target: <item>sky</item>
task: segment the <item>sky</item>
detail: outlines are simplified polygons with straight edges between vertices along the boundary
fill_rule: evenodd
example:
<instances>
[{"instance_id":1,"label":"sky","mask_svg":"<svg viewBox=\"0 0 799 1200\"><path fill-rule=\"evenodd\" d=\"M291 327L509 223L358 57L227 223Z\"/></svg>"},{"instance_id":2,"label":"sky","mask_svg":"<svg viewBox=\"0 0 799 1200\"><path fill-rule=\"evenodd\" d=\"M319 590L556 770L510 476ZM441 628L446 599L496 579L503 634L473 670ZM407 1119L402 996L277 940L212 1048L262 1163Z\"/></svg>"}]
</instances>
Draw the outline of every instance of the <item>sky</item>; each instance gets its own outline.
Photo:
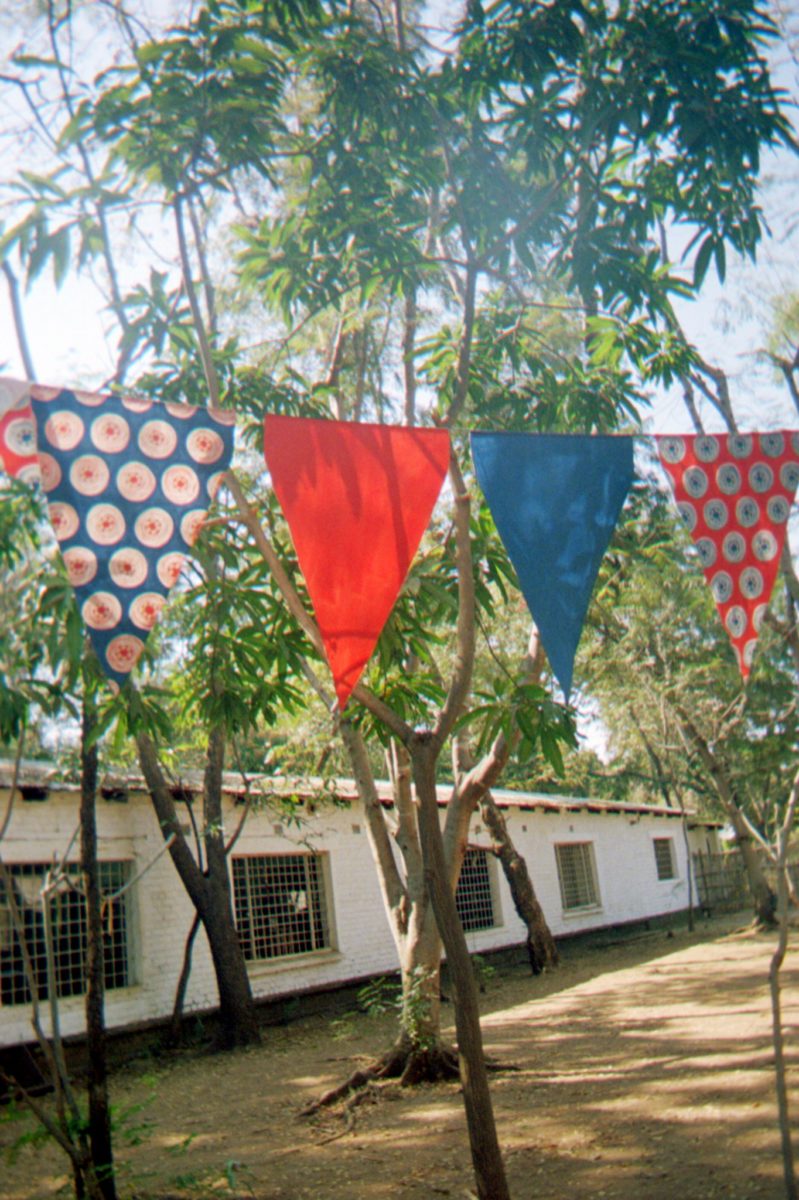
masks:
<instances>
[{"instance_id":1,"label":"sky","mask_svg":"<svg viewBox=\"0 0 799 1200\"><path fill-rule=\"evenodd\" d=\"M695 342L708 361L727 371L740 424L743 428L799 427L799 415L791 408L784 386L759 353L766 341L773 299L796 288L795 264L799 253L799 199L795 199L799 164L785 153L764 159L762 203L772 235L763 246L757 266L731 260L727 279L722 285L711 269L698 300L677 303L678 315L689 338ZM90 280L71 277L57 290L49 270L23 295L26 325L38 382L94 389L113 373L116 355L102 293ZM648 432L684 433L689 425L679 389L653 395ZM0 371L21 379L25 376L14 330L8 293L0 276ZM19 144L8 134L16 119L13 100L0 88L0 176L10 177L25 160ZM778 82L796 94L796 69L785 44L775 48L774 61ZM20 43L17 31L10 28L0 12L0 57ZM138 0L138 10L163 19L171 8L170 0ZM706 405L703 411L710 431L722 429L721 421ZM789 29L799 29L799 21L792 2L788 7ZM679 248L679 234L672 230L672 253ZM131 263L132 274L151 263Z\"/></svg>"},{"instance_id":2,"label":"sky","mask_svg":"<svg viewBox=\"0 0 799 1200\"><path fill-rule=\"evenodd\" d=\"M732 260L723 285L710 270L698 301L677 303L678 314L687 333L709 361L727 371L741 425L750 428L770 428L797 424L798 418L773 370L758 354L766 342L772 298L794 288L799 236L792 228L799 220L799 200L794 201L799 165L786 153L764 158L762 203L772 234L762 248L757 267ZM57 290L49 270L23 296L26 325L38 381L94 388L113 374L115 348L107 333L111 327L100 290L89 280L70 278ZM14 127L17 99L0 85L0 176L15 173L25 149L7 132ZM678 387L667 393L654 394L648 431L676 433L687 429L687 419ZM0 371L21 378L24 373L15 335L8 292L0 279ZM796 95L796 70L786 41L773 49L774 70L778 82ZM172 0L139 0L137 10L157 21L168 18ZM20 32L0 16L0 53L20 45ZM799 21L795 0L783 4L787 36L799 35ZM704 411L709 429L721 429L720 420L707 407ZM679 231L671 233L673 257L679 249ZM441 19L434 4L431 23ZM141 269L142 261L131 265Z\"/></svg>"}]
</instances>

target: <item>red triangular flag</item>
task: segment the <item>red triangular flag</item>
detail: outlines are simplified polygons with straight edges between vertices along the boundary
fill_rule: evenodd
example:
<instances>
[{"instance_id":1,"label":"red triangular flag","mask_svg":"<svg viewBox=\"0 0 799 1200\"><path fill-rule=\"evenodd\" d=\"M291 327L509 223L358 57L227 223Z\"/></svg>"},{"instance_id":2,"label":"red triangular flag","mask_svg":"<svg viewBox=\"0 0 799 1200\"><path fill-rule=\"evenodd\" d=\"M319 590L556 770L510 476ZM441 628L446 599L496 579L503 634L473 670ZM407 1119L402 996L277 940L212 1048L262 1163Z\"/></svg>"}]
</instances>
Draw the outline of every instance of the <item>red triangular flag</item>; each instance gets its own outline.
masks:
<instances>
[{"instance_id":1,"label":"red triangular flag","mask_svg":"<svg viewBox=\"0 0 799 1200\"><path fill-rule=\"evenodd\" d=\"M275 491L287 520L332 671L339 705L342 709L363 671L402 586L441 489L449 460L449 434L444 430L410 428L268 415L265 419L265 456Z\"/></svg>"},{"instance_id":2,"label":"red triangular flag","mask_svg":"<svg viewBox=\"0 0 799 1200\"><path fill-rule=\"evenodd\" d=\"M689 529L726 630L733 645L743 679L748 677L757 640L777 573L791 506L799 481L799 433L775 432L760 434L661 436L656 439L660 460L670 478L678 507Z\"/></svg>"}]
</instances>

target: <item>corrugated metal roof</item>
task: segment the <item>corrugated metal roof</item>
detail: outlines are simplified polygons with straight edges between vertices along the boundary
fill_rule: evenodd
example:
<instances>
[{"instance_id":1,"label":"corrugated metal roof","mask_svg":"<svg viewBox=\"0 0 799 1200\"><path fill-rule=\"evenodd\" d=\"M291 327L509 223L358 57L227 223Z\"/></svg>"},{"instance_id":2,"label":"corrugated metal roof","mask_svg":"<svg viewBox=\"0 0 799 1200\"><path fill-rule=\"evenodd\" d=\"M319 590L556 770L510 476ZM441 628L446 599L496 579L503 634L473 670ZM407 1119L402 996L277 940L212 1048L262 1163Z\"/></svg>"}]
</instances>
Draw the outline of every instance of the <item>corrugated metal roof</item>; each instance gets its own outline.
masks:
<instances>
[{"instance_id":1,"label":"corrugated metal roof","mask_svg":"<svg viewBox=\"0 0 799 1200\"><path fill-rule=\"evenodd\" d=\"M492 793L498 807L550 813L581 812L681 818L681 810L663 805L600 800L584 797L494 788ZM354 801L358 799L356 785L352 779L325 780L319 777L294 778L276 775L260 775L244 776L237 772L224 772L222 789L226 794L244 798L248 792L255 797L295 797L302 801L335 797L338 801ZM63 793L80 790L76 779L60 778L57 764L26 760L21 765L19 783L21 788L46 789ZM129 772L124 774L107 774L100 781L101 792L107 796L127 792L146 792L146 786L142 774ZM203 771L187 770L169 780L176 790L202 794ZM13 776L13 762L0 759L0 788L10 788ZM687 813L691 826L722 827L722 821L701 817L689 809ZM389 805L394 802L390 782L378 781L376 786L382 803ZM452 794L452 785L443 784L438 787L438 803L446 806Z\"/></svg>"}]
</instances>

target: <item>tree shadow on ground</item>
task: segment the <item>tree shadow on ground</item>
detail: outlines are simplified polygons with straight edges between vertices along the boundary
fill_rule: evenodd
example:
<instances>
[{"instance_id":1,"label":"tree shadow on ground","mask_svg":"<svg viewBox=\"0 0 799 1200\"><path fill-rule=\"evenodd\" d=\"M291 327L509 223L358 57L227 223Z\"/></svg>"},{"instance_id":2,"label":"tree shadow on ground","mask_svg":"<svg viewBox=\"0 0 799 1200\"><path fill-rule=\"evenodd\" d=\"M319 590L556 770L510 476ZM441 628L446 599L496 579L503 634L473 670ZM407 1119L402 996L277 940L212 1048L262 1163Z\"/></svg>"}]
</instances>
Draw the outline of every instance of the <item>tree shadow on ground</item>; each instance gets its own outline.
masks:
<instances>
[{"instance_id":1,"label":"tree shadow on ground","mask_svg":"<svg viewBox=\"0 0 799 1200\"><path fill-rule=\"evenodd\" d=\"M775 1200L783 1195L771 1067L767 968L774 937L750 933L700 940L733 924L713 922L692 937L680 932L669 939L663 931L594 949L568 947L561 970L541 979L503 967L486 986L484 1029L488 1052L520 1069L493 1077L492 1090L514 1200L561 1200L573 1194L620 1200ZM345 1072L383 1048L394 1031L390 1016L370 1020L361 1015L344 1022L319 1017L269 1032L265 1045L226 1056L151 1063L152 1080L133 1069L114 1077L114 1101L124 1107L153 1095L144 1115L153 1123L141 1146L120 1145L119 1156L129 1162L122 1195L199 1200L247 1195L253 1200L429 1200L442 1195L465 1200L473 1185L458 1085L378 1090L360 1106L350 1128L337 1111L310 1122L297 1120L297 1110ZM53 1195L64 1165L48 1150L25 1156L3 1176L4 1200L36 1200ZM789 958L785 976L786 1022L790 1031L799 1022L799 980Z\"/></svg>"}]
</instances>

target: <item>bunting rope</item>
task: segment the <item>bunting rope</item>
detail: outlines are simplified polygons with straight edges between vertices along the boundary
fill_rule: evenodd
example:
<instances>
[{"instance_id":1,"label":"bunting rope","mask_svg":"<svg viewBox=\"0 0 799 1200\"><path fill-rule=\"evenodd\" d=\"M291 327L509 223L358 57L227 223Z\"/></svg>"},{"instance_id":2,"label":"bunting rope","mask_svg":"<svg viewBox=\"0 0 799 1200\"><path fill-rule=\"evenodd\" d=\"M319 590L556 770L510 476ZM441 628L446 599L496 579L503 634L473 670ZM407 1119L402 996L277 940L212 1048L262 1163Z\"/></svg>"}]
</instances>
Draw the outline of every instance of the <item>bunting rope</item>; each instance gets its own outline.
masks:
<instances>
[{"instance_id":1,"label":"bunting rope","mask_svg":"<svg viewBox=\"0 0 799 1200\"><path fill-rule=\"evenodd\" d=\"M107 675L121 685L135 664L196 538L233 451L235 413L0 380L0 470L28 484L40 481L46 493L50 518L85 625ZM448 431L270 415L265 418L265 459L289 526L325 647L340 708L345 705L373 650L402 586L440 492L451 452ZM476 473L560 684L569 698L576 648L598 569L634 476L632 436L510 434L482 431L471 434ZM654 440L679 511L688 527L744 679L748 677L786 537L788 518L799 481L799 432L778 431L752 434L656 436Z\"/></svg>"}]
</instances>

